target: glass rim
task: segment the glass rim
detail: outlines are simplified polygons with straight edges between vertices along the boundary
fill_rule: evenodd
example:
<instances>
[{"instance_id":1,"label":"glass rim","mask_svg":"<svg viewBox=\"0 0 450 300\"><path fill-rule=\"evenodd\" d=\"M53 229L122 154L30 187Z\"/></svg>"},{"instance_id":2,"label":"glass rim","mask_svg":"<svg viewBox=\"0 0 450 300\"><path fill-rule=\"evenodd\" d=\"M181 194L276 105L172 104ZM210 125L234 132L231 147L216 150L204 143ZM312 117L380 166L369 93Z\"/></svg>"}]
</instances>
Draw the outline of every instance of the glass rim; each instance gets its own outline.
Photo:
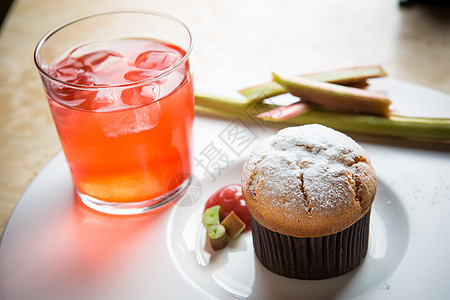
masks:
<instances>
[{"instance_id":1,"label":"glass rim","mask_svg":"<svg viewBox=\"0 0 450 300\"><path fill-rule=\"evenodd\" d=\"M116 88L130 88L147 84L160 79L174 72L187 62L193 49L193 37L191 32L187 26L179 19L168 14L153 10L122 10L109 10L83 15L72 19L58 25L46 33L39 41L35 48L33 58L34 56L34 62L40 74L51 80L75 89L90 90L115 89ZM136 14L151 15L165 18L181 25L187 32L189 40L189 46L182 58L174 65L155 76L144 79L134 82L120 84L95 86L72 83L56 78L48 73L43 67L39 61L38 56L45 42L51 38L54 34L67 27L78 22L96 17L107 15L112 15L115 14Z\"/></svg>"}]
</instances>

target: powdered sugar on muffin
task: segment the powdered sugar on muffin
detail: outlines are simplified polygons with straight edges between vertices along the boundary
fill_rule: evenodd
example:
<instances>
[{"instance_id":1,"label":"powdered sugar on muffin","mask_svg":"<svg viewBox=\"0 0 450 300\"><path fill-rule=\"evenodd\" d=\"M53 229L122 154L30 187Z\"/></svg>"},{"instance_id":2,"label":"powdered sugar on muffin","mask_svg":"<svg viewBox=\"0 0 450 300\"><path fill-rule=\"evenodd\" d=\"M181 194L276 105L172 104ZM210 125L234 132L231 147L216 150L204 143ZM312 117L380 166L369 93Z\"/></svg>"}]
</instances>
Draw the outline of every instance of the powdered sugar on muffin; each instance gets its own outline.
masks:
<instances>
[{"instance_id":1,"label":"powdered sugar on muffin","mask_svg":"<svg viewBox=\"0 0 450 300\"><path fill-rule=\"evenodd\" d=\"M250 211L254 218L263 225L272 230L296 236L319 236L335 233L351 225L358 220L370 209L376 190L376 182L375 173L365 151L351 138L337 131L321 125L313 124L283 129L277 134L266 139L254 149L244 167L242 178L243 191Z\"/></svg>"}]
</instances>

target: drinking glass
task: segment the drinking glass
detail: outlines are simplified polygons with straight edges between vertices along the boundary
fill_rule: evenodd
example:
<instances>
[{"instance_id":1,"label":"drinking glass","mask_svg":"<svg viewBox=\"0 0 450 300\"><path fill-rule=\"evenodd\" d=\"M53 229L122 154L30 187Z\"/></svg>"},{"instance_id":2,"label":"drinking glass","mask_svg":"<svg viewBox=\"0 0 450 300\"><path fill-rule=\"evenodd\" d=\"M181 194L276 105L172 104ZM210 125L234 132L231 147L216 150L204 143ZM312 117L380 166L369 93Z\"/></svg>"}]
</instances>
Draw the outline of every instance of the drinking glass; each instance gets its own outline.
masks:
<instances>
[{"instance_id":1,"label":"drinking glass","mask_svg":"<svg viewBox=\"0 0 450 300\"><path fill-rule=\"evenodd\" d=\"M98 211L114 214L132 214L144 212L164 205L181 197L189 185L191 178L191 157L194 98L190 57L193 46L191 33L187 27L176 18L155 11L108 11L81 17L61 25L47 33L36 46L34 60L40 74L50 109L71 174L75 189L84 204Z\"/></svg>"}]
</instances>

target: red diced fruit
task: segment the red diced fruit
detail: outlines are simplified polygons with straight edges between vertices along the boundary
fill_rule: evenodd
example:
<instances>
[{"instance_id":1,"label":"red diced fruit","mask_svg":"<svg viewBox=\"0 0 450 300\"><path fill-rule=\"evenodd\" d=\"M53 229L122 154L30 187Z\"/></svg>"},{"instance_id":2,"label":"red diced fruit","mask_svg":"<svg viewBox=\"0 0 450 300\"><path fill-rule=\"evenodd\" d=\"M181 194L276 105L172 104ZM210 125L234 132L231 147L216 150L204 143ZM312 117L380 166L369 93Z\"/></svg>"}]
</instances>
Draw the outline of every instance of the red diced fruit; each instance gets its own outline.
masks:
<instances>
[{"instance_id":1,"label":"red diced fruit","mask_svg":"<svg viewBox=\"0 0 450 300\"><path fill-rule=\"evenodd\" d=\"M220 210L220 220L223 221L227 215L234 211L237 216L244 222L246 226L245 230L250 230L250 216L244 199L243 198L241 185L237 184L232 184L224 187L220 189L211 196L208 200L205 205L205 210L212 206L219 205L221 209Z\"/></svg>"}]
</instances>

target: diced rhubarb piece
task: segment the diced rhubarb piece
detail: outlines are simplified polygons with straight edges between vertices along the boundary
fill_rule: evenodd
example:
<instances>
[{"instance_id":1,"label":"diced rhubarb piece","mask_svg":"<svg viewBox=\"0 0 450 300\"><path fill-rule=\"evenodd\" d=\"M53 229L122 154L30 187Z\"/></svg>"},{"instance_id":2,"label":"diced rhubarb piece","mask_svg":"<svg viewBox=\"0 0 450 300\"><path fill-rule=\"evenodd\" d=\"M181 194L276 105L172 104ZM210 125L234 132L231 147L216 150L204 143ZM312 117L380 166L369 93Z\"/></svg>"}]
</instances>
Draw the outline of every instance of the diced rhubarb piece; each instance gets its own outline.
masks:
<instances>
[{"instance_id":1,"label":"diced rhubarb piece","mask_svg":"<svg viewBox=\"0 0 450 300\"><path fill-rule=\"evenodd\" d=\"M215 224L217 225L212 225L207 227L207 232L208 238L210 241L211 247L216 251L220 250L226 247L227 243L228 243L227 238L226 228L222 225L220 224Z\"/></svg>"},{"instance_id":2,"label":"diced rhubarb piece","mask_svg":"<svg viewBox=\"0 0 450 300\"><path fill-rule=\"evenodd\" d=\"M203 214L203 223L206 228L210 227L208 226L216 225L220 224L220 206L218 205L216 205L205 210Z\"/></svg>"},{"instance_id":3,"label":"diced rhubarb piece","mask_svg":"<svg viewBox=\"0 0 450 300\"><path fill-rule=\"evenodd\" d=\"M227 235L232 239L235 239L244 230L246 226L244 222L240 219L234 211L227 215L227 217L220 223L225 227Z\"/></svg>"}]
</instances>

